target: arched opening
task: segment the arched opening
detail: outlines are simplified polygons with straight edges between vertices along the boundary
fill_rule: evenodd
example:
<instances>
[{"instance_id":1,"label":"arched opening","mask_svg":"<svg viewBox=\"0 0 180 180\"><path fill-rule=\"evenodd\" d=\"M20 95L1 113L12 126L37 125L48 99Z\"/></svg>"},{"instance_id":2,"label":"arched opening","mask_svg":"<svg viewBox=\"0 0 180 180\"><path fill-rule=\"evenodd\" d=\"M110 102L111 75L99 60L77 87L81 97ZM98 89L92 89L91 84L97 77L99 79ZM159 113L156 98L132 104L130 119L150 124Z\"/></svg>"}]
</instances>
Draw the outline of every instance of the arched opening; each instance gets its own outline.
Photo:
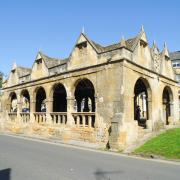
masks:
<instances>
[{"instance_id":1,"label":"arched opening","mask_svg":"<svg viewBox=\"0 0 180 180\"><path fill-rule=\"evenodd\" d=\"M79 124L82 125L94 127L95 121L95 114L92 112L95 112L95 90L93 85L91 81L87 79L82 79L81 82L80 80L76 86L75 93L75 100L74 107L77 112L83 112L79 117ZM75 122L76 124L76 120L75 118ZM89 123L89 119L91 120ZM88 113L85 113L86 112Z\"/></svg>"},{"instance_id":2,"label":"arched opening","mask_svg":"<svg viewBox=\"0 0 180 180\"><path fill-rule=\"evenodd\" d=\"M30 112L30 99L29 92L27 90L23 90L21 93L21 97L22 107L22 112Z\"/></svg>"},{"instance_id":3,"label":"arched opening","mask_svg":"<svg viewBox=\"0 0 180 180\"><path fill-rule=\"evenodd\" d=\"M134 119L138 121L138 125L143 127L146 128L146 122L149 118L149 107L148 100L150 97L150 87L148 83L145 79L141 78L139 78L136 82L134 89Z\"/></svg>"},{"instance_id":4,"label":"arched opening","mask_svg":"<svg viewBox=\"0 0 180 180\"><path fill-rule=\"evenodd\" d=\"M162 100L163 104L163 112L166 123L167 126L169 123L169 117L170 117L172 113L172 109L171 105L173 100L172 92L170 88L171 87L166 86L163 91L163 102Z\"/></svg>"},{"instance_id":5,"label":"arched opening","mask_svg":"<svg viewBox=\"0 0 180 180\"><path fill-rule=\"evenodd\" d=\"M44 88L40 87L37 91L36 96L36 112L46 112L46 94Z\"/></svg>"},{"instance_id":6,"label":"arched opening","mask_svg":"<svg viewBox=\"0 0 180 180\"><path fill-rule=\"evenodd\" d=\"M67 94L65 88L62 84L57 84L56 86L55 84L53 95L53 112L67 112Z\"/></svg>"},{"instance_id":7,"label":"arched opening","mask_svg":"<svg viewBox=\"0 0 180 180\"><path fill-rule=\"evenodd\" d=\"M17 112L17 97L15 92L14 92L10 94L10 112Z\"/></svg>"},{"instance_id":8,"label":"arched opening","mask_svg":"<svg viewBox=\"0 0 180 180\"><path fill-rule=\"evenodd\" d=\"M77 84L75 92L75 107L77 112L95 112L95 92L93 84L88 79L84 79L82 80Z\"/></svg>"}]
</instances>

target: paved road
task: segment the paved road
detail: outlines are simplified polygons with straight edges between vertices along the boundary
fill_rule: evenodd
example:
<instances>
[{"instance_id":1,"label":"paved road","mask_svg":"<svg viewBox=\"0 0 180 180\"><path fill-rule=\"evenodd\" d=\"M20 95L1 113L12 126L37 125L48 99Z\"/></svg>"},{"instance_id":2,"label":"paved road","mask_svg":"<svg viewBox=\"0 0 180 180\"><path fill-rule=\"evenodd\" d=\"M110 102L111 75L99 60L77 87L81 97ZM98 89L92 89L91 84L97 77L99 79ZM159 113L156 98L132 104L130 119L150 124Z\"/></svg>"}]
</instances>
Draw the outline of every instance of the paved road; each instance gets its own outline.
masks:
<instances>
[{"instance_id":1,"label":"paved road","mask_svg":"<svg viewBox=\"0 0 180 180\"><path fill-rule=\"evenodd\" d=\"M40 142L24 139L2 135L0 137L0 180L180 180L180 163L179 165L162 162L157 162L146 160L128 157L85 150L75 148L56 145L51 144L44 142Z\"/></svg>"}]
</instances>

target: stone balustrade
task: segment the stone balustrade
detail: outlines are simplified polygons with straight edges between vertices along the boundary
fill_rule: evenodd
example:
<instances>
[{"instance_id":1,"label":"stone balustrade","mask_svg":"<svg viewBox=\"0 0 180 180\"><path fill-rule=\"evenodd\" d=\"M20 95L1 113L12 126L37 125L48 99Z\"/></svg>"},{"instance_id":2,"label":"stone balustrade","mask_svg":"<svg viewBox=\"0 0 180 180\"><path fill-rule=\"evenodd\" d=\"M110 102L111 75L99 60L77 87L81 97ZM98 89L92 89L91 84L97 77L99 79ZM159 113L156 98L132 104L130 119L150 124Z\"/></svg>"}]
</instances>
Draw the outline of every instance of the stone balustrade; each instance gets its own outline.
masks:
<instances>
[{"instance_id":1,"label":"stone balustrade","mask_svg":"<svg viewBox=\"0 0 180 180\"><path fill-rule=\"evenodd\" d=\"M72 113L71 113L74 119L74 123L76 127L85 127L94 128L95 118L95 112L74 112ZM51 123L54 125L66 125L67 123L67 112L50 112ZM42 124L48 123L47 122L47 113L45 112L34 112L34 119L35 123ZM21 112L20 115L22 124L23 123L29 123L30 121L30 113L28 112ZM17 112L11 112L9 113L8 113L10 121L13 122L15 122L17 117Z\"/></svg>"},{"instance_id":2,"label":"stone balustrade","mask_svg":"<svg viewBox=\"0 0 180 180\"><path fill-rule=\"evenodd\" d=\"M67 122L67 112L51 112L50 114L51 116L52 124L54 124L65 125Z\"/></svg>"},{"instance_id":3,"label":"stone balustrade","mask_svg":"<svg viewBox=\"0 0 180 180\"><path fill-rule=\"evenodd\" d=\"M23 112L21 113L20 114L21 118L21 122L24 123L29 123L30 121L30 113L28 112Z\"/></svg>"},{"instance_id":4,"label":"stone balustrade","mask_svg":"<svg viewBox=\"0 0 180 180\"><path fill-rule=\"evenodd\" d=\"M17 112L9 112L8 115L11 122L15 122L17 117Z\"/></svg>"},{"instance_id":5,"label":"stone balustrade","mask_svg":"<svg viewBox=\"0 0 180 180\"><path fill-rule=\"evenodd\" d=\"M46 112L35 112L34 114L35 122L39 124L42 124L46 123Z\"/></svg>"},{"instance_id":6,"label":"stone balustrade","mask_svg":"<svg viewBox=\"0 0 180 180\"><path fill-rule=\"evenodd\" d=\"M95 112L74 112L76 113L72 113L72 114L74 118L74 120L76 127L85 127L94 128L95 116Z\"/></svg>"}]
</instances>

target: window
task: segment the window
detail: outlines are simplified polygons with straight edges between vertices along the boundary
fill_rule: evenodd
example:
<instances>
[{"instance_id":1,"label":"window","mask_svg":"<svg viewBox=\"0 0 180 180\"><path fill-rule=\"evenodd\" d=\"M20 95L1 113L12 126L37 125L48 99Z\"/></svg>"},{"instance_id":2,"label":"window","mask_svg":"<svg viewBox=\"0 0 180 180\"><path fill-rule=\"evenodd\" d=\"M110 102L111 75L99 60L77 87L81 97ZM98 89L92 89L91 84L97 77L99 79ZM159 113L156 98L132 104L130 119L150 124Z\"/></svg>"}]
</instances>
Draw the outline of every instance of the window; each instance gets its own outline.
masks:
<instances>
[{"instance_id":1,"label":"window","mask_svg":"<svg viewBox=\"0 0 180 180\"><path fill-rule=\"evenodd\" d=\"M37 61L36 59L37 66L37 70L41 70L42 66L42 59L38 59Z\"/></svg>"},{"instance_id":2,"label":"window","mask_svg":"<svg viewBox=\"0 0 180 180\"><path fill-rule=\"evenodd\" d=\"M174 60L172 63L173 68L180 68L180 60Z\"/></svg>"},{"instance_id":3,"label":"window","mask_svg":"<svg viewBox=\"0 0 180 180\"><path fill-rule=\"evenodd\" d=\"M86 55L87 51L87 41L83 42L82 42L76 45L76 46L79 50L79 56L81 57L85 55Z\"/></svg>"},{"instance_id":4,"label":"window","mask_svg":"<svg viewBox=\"0 0 180 180\"><path fill-rule=\"evenodd\" d=\"M176 79L180 84L180 74L178 74L176 75Z\"/></svg>"}]
</instances>

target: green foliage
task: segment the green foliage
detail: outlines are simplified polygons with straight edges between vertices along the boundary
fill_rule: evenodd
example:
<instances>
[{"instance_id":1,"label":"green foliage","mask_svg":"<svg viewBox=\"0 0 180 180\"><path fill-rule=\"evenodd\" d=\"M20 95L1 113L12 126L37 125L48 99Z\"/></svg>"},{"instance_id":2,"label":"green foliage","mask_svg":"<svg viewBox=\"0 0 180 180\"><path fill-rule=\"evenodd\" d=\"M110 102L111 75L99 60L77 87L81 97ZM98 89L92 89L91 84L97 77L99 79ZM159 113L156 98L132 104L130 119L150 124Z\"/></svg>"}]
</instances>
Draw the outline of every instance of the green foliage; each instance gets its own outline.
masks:
<instances>
[{"instance_id":1,"label":"green foliage","mask_svg":"<svg viewBox=\"0 0 180 180\"><path fill-rule=\"evenodd\" d=\"M137 149L135 151L136 154L153 155L157 155L165 157L171 159L180 159L180 128L176 128L167 131L148 141L143 145Z\"/></svg>"},{"instance_id":2,"label":"green foliage","mask_svg":"<svg viewBox=\"0 0 180 180\"><path fill-rule=\"evenodd\" d=\"M2 71L1 73L0 71L0 88L2 88L3 75Z\"/></svg>"}]
</instances>

